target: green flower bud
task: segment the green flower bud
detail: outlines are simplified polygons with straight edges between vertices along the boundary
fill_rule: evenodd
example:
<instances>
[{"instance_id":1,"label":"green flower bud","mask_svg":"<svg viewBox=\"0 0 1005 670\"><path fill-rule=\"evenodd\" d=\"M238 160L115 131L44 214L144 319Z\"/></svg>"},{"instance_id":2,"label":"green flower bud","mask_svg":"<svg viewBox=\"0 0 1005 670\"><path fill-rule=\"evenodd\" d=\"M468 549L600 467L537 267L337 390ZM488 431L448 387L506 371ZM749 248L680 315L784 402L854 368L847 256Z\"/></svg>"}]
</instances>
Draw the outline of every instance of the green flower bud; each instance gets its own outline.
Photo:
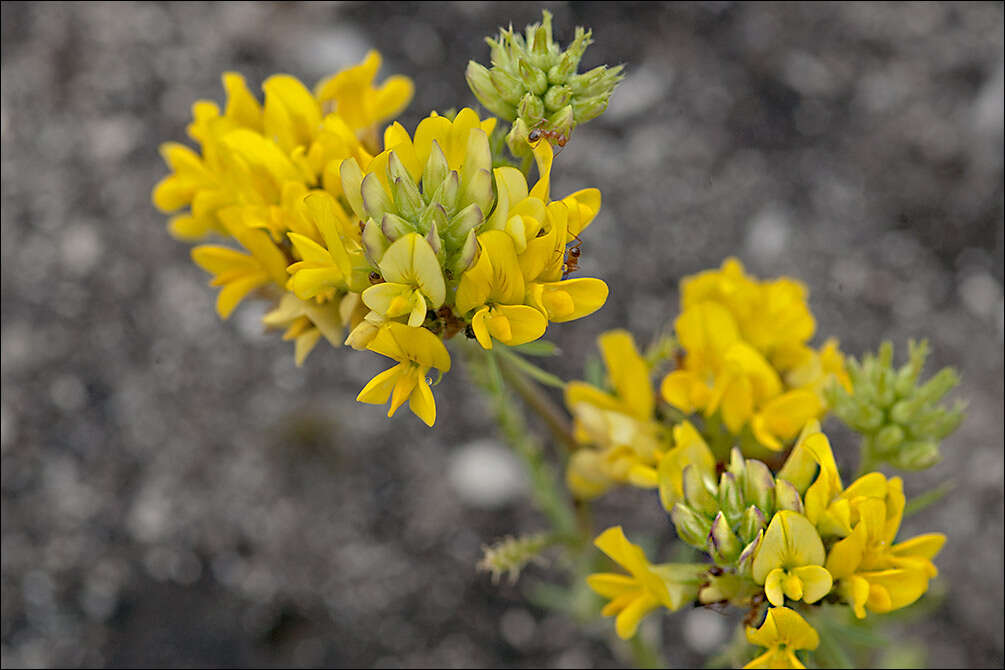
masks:
<instances>
[{"instance_id":1,"label":"green flower bud","mask_svg":"<svg viewBox=\"0 0 1005 670\"><path fill-rule=\"evenodd\" d=\"M521 118L531 125L536 125L544 118L545 108L544 103L539 96L527 92L521 100L517 108L518 114Z\"/></svg>"},{"instance_id":2,"label":"green flower bud","mask_svg":"<svg viewBox=\"0 0 1005 670\"><path fill-rule=\"evenodd\" d=\"M766 515L774 514L775 490L775 480L768 466L759 460L752 459L746 462L744 482L744 494L745 502L754 505Z\"/></svg>"},{"instance_id":3,"label":"green flower bud","mask_svg":"<svg viewBox=\"0 0 1005 670\"><path fill-rule=\"evenodd\" d=\"M680 538L692 546L702 550L706 549L708 536L711 530L711 522L684 504L676 503L671 511L671 519Z\"/></svg>"},{"instance_id":4,"label":"green flower bud","mask_svg":"<svg viewBox=\"0 0 1005 670\"><path fill-rule=\"evenodd\" d=\"M392 213L388 212L382 217L380 230L387 239L392 242L409 233L415 232L415 229L406 221L400 217Z\"/></svg>"},{"instance_id":5,"label":"green flower bud","mask_svg":"<svg viewBox=\"0 0 1005 670\"><path fill-rule=\"evenodd\" d=\"M750 576L753 559L763 539L764 533L763 529L757 531L756 535L743 549L737 561L737 569L739 574L745 576Z\"/></svg>"},{"instance_id":6,"label":"green flower bud","mask_svg":"<svg viewBox=\"0 0 1005 670\"><path fill-rule=\"evenodd\" d=\"M903 441L905 436L902 427L892 424L884 427L878 431L874 440L874 444L878 453L883 454L889 453L899 445Z\"/></svg>"},{"instance_id":7,"label":"green flower bud","mask_svg":"<svg viewBox=\"0 0 1005 670\"><path fill-rule=\"evenodd\" d=\"M682 472L682 486L685 499L690 507L708 517L712 517L718 513L720 506L713 493L714 485L705 481L703 476L697 467L689 464Z\"/></svg>"},{"instance_id":8,"label":"green flower bud","mask_svg":"<svg viewBox=\"0 0 1005 670\"><path fill-rule=\"evenodd\" d=\"M493 69L490 73L490 79L497 90L501 99L505 102L515 106L526 92L526 88L520 79L501 70Z\"/></svg>"},{"instance_id":9,"label":"green flower bud","mask_svg":"<svg viewBox=\"0 0 1005 670\"><path fill-rule=\"evenodd\" d=\"M920 470L928 468L937 463L940 459L937 442L932 441L920 441L903 444L889 460L894 466L907 470Z\"/></svg>"},{"instance_id":10,"label":"green flower bud","mask_svg":"<svg viewBox=\"0 0 1005 670\"><path fill-rule=\"evenodd\" d=\"M765 514L757 507L751 504L744 512L740 523L739 532L740 538L745 542L751 542L767 524L767 520Z\"/></svg>"},{"instance_id":11,"label":"green flower bud","mask_svg":"<svg viewBox=\"0 0 1005 670\"><path fill-rule=\"evenodd\" d=\"M833 411L849 425L866 436L874 457L880 457L893 465L907 469L922 469L938 461L938 442L958 427L963 415L963 407L959 402L950 409L938 404L945 395L960 382L959 376L952 368L944 368L922 385L917 385L929 350L926 342L916 343L912 341L909 345L909 361L898 369L893 368L893 346L885 341L876 354L866 354L861 363L850 358L847 368L853 388L852 394L835 386L828 393Z\"/></svg>"},{"instance_id":12,"label":"green flower bud","mask_svg":"<svg viewBox=\"0 0 1005 670\"><path fill-rule=\"evenodd\" d=\"M553 112L567 106L572 98L572 91L570 87L562 85L550 87L545 94L543 99L545 107L548 111Z\"/></svg>"},{"instance_id":13,"label":"green flower bud","mask_svg":"<svg viewBox=\"0 0 1005 670\"><path fill-rule=\"evenodd\" d=\"M471 89L482 104L496 115L508 121L522 120L529 128L537 127L546 116L566 110L560 124L551 123L545 128L568 136L575 126L597 116L604 111L614 89L623 78L623 66L612 67L600 66L583 74L576 73L585 50L592 41L592 32L578 27L573 41L564 52L553 40L550 12L544 11L542 21L528 26L523 35L508 29L501 30L496 38L486 40L490 47L492 66L488 68L473 62L468 64L466 78ZM511 133L506 142L512 145L521 135ZM528 153L515 149L514 155L525 157Z\"/></svg>"},{"instance_id":14,"label":"green flower bud","mask_svg":"<svg viewBox=\"0 0 1005 670\"><path fill-rule=\"evenodd\" d=\"M804 506L798 491L792 484L783 479L776 479L775 492L775 506L776 510L788 510L796 512L800 514L804 514Z\"/></svg>"},{"instance_id":15,"label":"green flower bud","mask_svg":"<svg viewBox=\"0 0 1005 670\"><path fill-rule=\"evenodd\" d=\"M718 565L730 565L738 558L743 548L739 540L730 527L729 523L722 512L719 512L713 521L708 537L708 545L709 553Z\"/></svg>"},{"instance_id":16,"label":"green flower bud","mask_svg":"<svg viewBox=\"0 0 1005 670\"><path fill-rule=\"evenodd\" d=\"M736 476L729 472L725 472L721 474L718 490L719 506L722 511L731 525L739 523L744 511L744 504L741 486L737 482Z\"/></svg>"},{"instance_id":17,"label":"green flower bud","mask_svg":"<svg viewBox=\"0 0 1005 670\"><path fill-rule=\"evenodd\" d=\"M544 72L530 64L525 60L521 59L519 62L519 68L520 78L523 85L524 89L532 93L537 96L542 96L548 89L548 81L547 76Z\"/></svg>"}]
</instances>

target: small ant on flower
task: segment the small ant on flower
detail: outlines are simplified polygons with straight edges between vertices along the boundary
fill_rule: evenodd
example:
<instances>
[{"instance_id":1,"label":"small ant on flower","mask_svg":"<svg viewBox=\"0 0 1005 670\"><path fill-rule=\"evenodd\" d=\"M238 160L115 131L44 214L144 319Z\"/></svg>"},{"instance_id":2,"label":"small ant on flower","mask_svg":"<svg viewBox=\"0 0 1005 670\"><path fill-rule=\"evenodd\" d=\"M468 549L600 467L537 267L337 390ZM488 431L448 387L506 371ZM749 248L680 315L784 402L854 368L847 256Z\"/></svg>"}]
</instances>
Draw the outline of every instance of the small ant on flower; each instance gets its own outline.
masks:
<instances>
[{"instance_id":1,"label":"small ant on flower","mask_svg":"<svg viewBox=\"0 0 1005 670\"><path fill-rule=\"evenodd\" d=\"M558 149L555 153L556 156L567 143L569 139L567 135L559 131L546 129L539 126L530 130L527 137L530 143L535 143L543 139L547 139L553 146L557 145Z\"/></svg>"},{"instance_id":2,"label":"small ant on flower","mask_svg":"<svg viewBox=\"0 0 1005 670\"><path fill-rule=\"evenodd\" d=\"M567 278L569 274L577 270L581 252L582 241L577 235L573 235L576 241L568 250L564 259L563 272L563 279Z\"/></svg>"}]
</instances>

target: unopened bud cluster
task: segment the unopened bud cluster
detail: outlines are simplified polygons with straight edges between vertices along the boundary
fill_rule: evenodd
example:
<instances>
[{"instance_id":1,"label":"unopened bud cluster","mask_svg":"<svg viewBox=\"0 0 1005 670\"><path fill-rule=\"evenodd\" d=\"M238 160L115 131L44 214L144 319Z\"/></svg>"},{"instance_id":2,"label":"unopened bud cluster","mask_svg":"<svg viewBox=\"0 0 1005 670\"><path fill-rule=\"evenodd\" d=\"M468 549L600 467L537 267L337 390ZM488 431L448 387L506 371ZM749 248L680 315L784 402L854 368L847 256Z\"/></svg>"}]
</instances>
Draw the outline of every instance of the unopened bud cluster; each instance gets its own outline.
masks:
<instances>
[{"instance_id":1,"label":"unopened bud cluster","mask_svg":"<svg viewBox=\"0 0 1005 670\"><path fill-rule=\"evenodd\" d=\"M735 567L741 572L749 572L751 558L756 550L763 530L776 511L782 509L801 511L802 507L798 491L784 480L776 480L768 466L759 460L744 458L739 449L733 448L730 455L730 463L716 481L710 472L703 472L701 466L694 464L686 466L682 472L684 500L675 504L671 510L671 518L681 538L690 545L708 553L720 567Z\"/></svg>"},{"instance_id":2,"label":"unopened bud cluster","mask_svg":"<svg viewBox=\"0 0 1005 670\"><path fill-rule=\"evenodd\" d=\"M893 348L891 343L883 342L877 355L867 354L860 363L852 358L847 365L853 389L851 393L837 385L830 389L830 398L834 413L855 430L866 436L873 456L902 469L917 470L933 466L939 459L938 443L954 430L963 418L963 406L959 402L951 408L939 405L939 401L959 383L959 377L953 368L945 367L926 382L918 383L928 352L927 342L913 342L909 342L909 361L898 369L893 366Z\"/></svg>"},{"instance_id":3,"label":"unopened bud cluster","mask_svg":"<svg viewBox=\"0 0 1005 670\"><path fill-rule=\"evenodd\" d=\"M466 79L471 89L483 106L494 114L514 124L506 140L515 155L527 156L527 137L533 129L550 133L555 137L567 138L575 126L599 116L605 109L616 85L622 78L623 66L599 66L584 73L577 73L580 61L587 47L592 43L591 31L577 26L573 43L564 52L553 39L550 13L544 10L542 22L528 25L524 36L511 29L501 30L497 38L485 40L490 44L492 68L487 68L472 60L467 66Z\"/></svg>"}]
</instances>

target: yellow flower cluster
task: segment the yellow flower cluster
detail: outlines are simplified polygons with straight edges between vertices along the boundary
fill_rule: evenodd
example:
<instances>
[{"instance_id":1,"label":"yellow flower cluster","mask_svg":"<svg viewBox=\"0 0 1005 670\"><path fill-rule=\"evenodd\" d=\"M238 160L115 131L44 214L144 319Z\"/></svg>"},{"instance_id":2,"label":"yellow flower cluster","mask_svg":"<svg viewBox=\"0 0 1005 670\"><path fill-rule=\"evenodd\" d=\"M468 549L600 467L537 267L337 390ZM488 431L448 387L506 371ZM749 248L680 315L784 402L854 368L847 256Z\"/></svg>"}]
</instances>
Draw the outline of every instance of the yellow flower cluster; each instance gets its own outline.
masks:
<instances>
[{"instance_id":1,"label":"yellow flower cluster","mask_svg":"<svg viewBox=\"0 0 1005 670\"><path fill-rule=\"evenodd\" d=\"M575 420L575 436L582 447L571 456L566 482L579 499L592 499L620 482L648 489L657 487L657 465L668 451L677 454L673 458L685 458L697 434L694 430L671 430L666 424L666 406L659 407L660 399L677 412L702 417L707 435L717 426L725 426L717 431L730 444L737 440L748 449L779 451L795 437L807 421L821 417L826 410L823 393L832 379L847 387L843 356L832 339L816 351L807 344L816 327L806 302L806 288L788 277L762 282L745 275L740 261L729 258L719 270L704 272L681 281L682 312L675 322L675 331L684 355L678 359L679 367L663 377L658 396L651 381L652 365L642 357L630 333L619 330L601 334L598 343L608 374L608 390L577 380L566 385L565 403Z\"/></svg>"},{"instance_id":2,"label":"yellow flower cluster","mask_svg":"<svg viewBox=\"0 0 1005 670\"><path fill-rule=\"evenodd\" d=\"M661 396L672 406L687 414L701 412L707 421L720 417L728 432L737 436L747 427L758 443L775 452L783 449L784 443L793 439L807 420L820 417L826 409L823 389L833 375L850 390L842 355L832 339L817 351L808 345L817 326L806 302L806 286L788 277L763 282L746 275L739 260L727 259L719 270L709 271L685 279L681 286L681 312L673 326L685 354L682 366L665 377L661 385Z\"/></svg>"},{"instance_id":3,"label":"yellow flower cluster","mask_svg":"<svg viewBox=\"0 0 1005 670\"><path fill-rule=\"evenodd\" d=\"M189 134L200 146L201 154L171 142L161 149L173 173L159 183L153 193L154 203L165 212L187 209L170 220L170 231L181 239L200 240L214 233L231 244L203 244L192 249L193 260L213 276L211 285L221 287L216 310L226 319L242 299L256 291L276 304L264 318L265 326L285 329L284 338L295 340L298 366L322 336L338 347L348 327L345 344L387 355L399 364L370 380L357 399L380 405L390 400L389 417L408 399L411 410L430 426L435 421L435 406L426 373L432 368L447 372L451 360L442 342L463 331L488 350L494 341L513 346L541 338L549 321L564 322L590 314L605 304L609 288L599 278L567 278L566 249L594 219L600 207L600 191L588 188L553 202L549 191L553 149L546 140L531 147L539 177L532 187L523 172L513 167L496 167L488 139L497 122L464 108L452 119L432 113L411 135L397 122L383 132L383 150L377 146L378 125L400 112L413 95L411 81L393 76L377 88L372 83L381 59L372 51L363 63L320 82L313 93L293 77L277 74L264 82L265 104L259 104L238 74L224 74L227 101L223 114L214 102L196 102Z\"/></svg>"},{"instance_id":4,"label":"yellow flower cluster","mask_svg":"<svg viewBox=\"0 0 1005 670\"><path fill-rule=\"evenodd\" d=\"M746 460L735 450L718 484L714 483L716 457L687 421L676 427L679 445L664 454L657 466L661 498L683 540L708 552L718 566L702 575L698 586L680 578L694 566L650 566L639 549L625 540L614 546L610 537L620 536L620 528L609 529L596 540L599 547L630 572L631 576L595 575L588 582L600 595L613 599L605 614L618 614L617 633L630 638L642 616L662 605L673 611L689 600L705 604L722 601L748 607L763 599L771 606L760 629L747 629L748 640L769 650L746 667L803 667L793 652L816 647L818 638L810 625L789 605L819 603L827 596L847 604L858 617L900 609L922 597L937 572L932 560L946 541L944 536L933 532L896 543L905 505L902 480L871 471L844 487L829 442L814 419L805 425L793 450L776 476L760 461ZM670 603L662 593L673 587L678 598ZM630 608L626 594L633 594ZM625 585L620 592L612 586Z\"/></svg>"}]
</instances>

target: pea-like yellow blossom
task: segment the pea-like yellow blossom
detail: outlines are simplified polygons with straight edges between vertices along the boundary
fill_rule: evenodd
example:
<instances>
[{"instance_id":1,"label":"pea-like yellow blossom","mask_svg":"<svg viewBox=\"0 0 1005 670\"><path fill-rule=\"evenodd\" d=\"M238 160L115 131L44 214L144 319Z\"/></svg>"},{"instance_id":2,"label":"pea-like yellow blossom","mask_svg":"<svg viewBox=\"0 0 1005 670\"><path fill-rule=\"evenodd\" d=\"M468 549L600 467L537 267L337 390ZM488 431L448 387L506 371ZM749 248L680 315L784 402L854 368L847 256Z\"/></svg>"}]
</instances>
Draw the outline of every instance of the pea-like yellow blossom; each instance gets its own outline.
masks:
<instances>
[{"instance_id":1,"label":"pea-like yellow blossom","mask_svg":"<svg viewBox=\"0 0 1005 670\"><path fill-rule=\"evenodd\" d=\"M333 324L360 320L344 318L346 298L368 286L358 230L341 202L340 164L347 158L367 162L373 158L361 140L370 137L375 125L400 112L412 96L412 84L405 77L392 77L379 88L372 84L381 57L372 51L364 62L319 84L316 95L291 75L274 75L263 82L264 102L258 101L239 74L228 72L222 76L227 99L223 108L210 101L196 101L188 134L198 145L197 151L177 143L165 143L160 149L172 172L153 189L153 203L164 212L177 212L169 222L170 233L182 240L199 241L212 234L221 237L226 243L198 245L192 253L195 262L213 275L212 285L221 286L216 311L225 319L245 296L255 292L278 303L265 319L266 326L286 328L284 338L295 340L298 365L321 337L337 342ZM297 278L291 282L286 267L293 266ZM308 309L303 302L310 299L315 305Z\"/></svg>"},{"instance_id":2,"label":"pea-like yellow blossom","mask_svg":"<svg viewBox=\"0 0 1005 670\"><path fill-rule=\"evenodd\" d=\"M787 607L773 607L768 609L765 619L760 628L746 627L746 639L752 644L767 648L766 652L746 664L743 668L756 669L805 668L796 655L797 650L815 650L819 645L820 640L819 635L799 613Z\"/></svg>"},{"instance_id":3,"label":"pea-like yellow blossom","mask_svg":"<svg viewBox=\"0 0 1005 670\"><path fill-rule=\"evenodd\" d=\"M674 611L695 598L699 584L699 574L705 570L705 566L688 564L669 564L651 565L642 549L628 540L619 525L608 529L595 539L594 544L630 574L600 573L587 576L587 583L595 592L611 601L601 610L604 616L616 615L615 628L619 637L626 639L633 637L642 619L652 611L662 606Z\"/></svg>"},{"instance_id":4,"label":"pea-like yellow blossom","mask_svg":"<svg viewBox=\"0 0 1005 670\"><path fill-rule=\"evenodd\" d=\"M847 385L841 356L834 341L828 341L819 352L806 345L815 330L815 322L806 303L806 289L802 284L786 278L760 282L746 275L739 261L729 258L719 270L705 272L682 280L681 313L675 321L675 331L685 354L682 367L667 374L661 385L661 396L672 406L688 414L702 412L706 418L718 415L729 432L738 435L747 428L760 445L778 452L797 435L807 421L821 416L826 409L823 394L832 377Z\"/></svg>"},{"instance_id":5,"label":"pea-like yellow blossom","mask_svg":"<svg viewBox=\"0 0 1005 670\"><path fill-rule=\"evenodd\" d=\"M398 361L397 365L375 376L361 391L357 397L358 401L371 404L385 404L390 398L389 417L408 399L411 411L429 426L434 425L436 414L435 402L426 375L433 366L442 372L448 372L451 364L449 355L441 340L426 329L410 327L402 323L390 322L381 326L367 347L371 350Z\"/></svg>"},{"instance_id":6,"label":"pea-like yellow blossom","mask_svg":"<svg viewBox=\"0 0 1005 670\"><path fill-rule=\"evenodd\" d=\"M938 533L925 534L894 544L902 520L905 501L901 479L897 476L888 480L880 473L871 473L854 482L842 495L848 501L853 512L854 529L848 536L833 545L827 558L826 567L838 582L838 593L852 605L857 617L864 618L866 609L878 613L884 613L910 605L927 591L930 579L938 574L932 560L945 543L945 536Z\"/></svg>"},{"instance_id":7,"label":"pea-like yellow blossom","mask_svg":"<svg viewBox=\"0 0 1005 670\"><path fill-rule=\"evenodd\" d=\"M833 583L832 576L823 566L826 556L824 546L820 537L810 521L802 515L788 510L781 510L774 515L754 556L752 567L752 577L756 583L763 584L768 601L775 606L783 606L786 597L795 601L816 602L829 593Z\"/></svg>"},{"instance_id":8,"label":"pea-like yellow blossom","mask_svg":"<svg viewBox=\"0 0 1005 670\"><path fill-rule=\"evenodd\" d=\"M567 482L574 494L581 499L591 499L601 494L617 483L629 483L646 488L658 486L657 465L665 449L665 432L654 419L655 398L648 366L637 350L633 337L625 330L604 332L597 340L608 373L610 392L581 381L568 382L565 391L565 402L573 416L575 437L582 446L573 453L567 472Z\"/></svg>"}]
</instances>

